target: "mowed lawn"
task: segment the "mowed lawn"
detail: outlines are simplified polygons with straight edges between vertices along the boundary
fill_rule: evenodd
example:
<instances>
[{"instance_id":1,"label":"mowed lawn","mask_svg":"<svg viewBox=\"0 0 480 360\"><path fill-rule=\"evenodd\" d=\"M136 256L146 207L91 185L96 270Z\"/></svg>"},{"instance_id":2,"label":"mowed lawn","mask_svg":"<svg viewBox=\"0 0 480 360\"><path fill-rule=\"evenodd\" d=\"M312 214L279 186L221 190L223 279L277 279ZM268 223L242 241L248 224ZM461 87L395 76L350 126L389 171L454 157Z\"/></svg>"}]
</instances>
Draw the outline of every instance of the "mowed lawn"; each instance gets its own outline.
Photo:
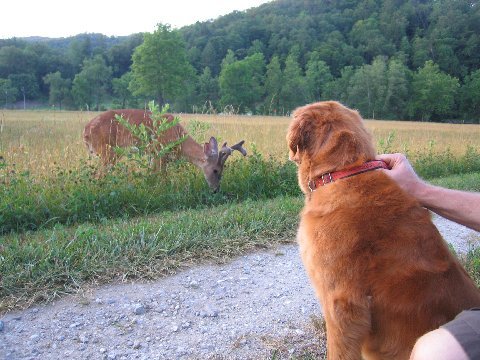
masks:
<instances>
[{"instance_id":1,"label":"mowed lawn","mask_svg":"<svg viewBox=\"0 0 480 360\"><path fill-rule=\"evenodd\" d=\"M17 171L28 171L36 175L45 175L60 168L67 170L78 166L88 155L82 140L82 132L84 125L98 113L94 112L66 111L7 111L0 111L0 154L8 164L15 164ZM480 126L468 124L452 124L399 121L366 120L367 127L371 130L379 152L387 151L406 152L412 157L429 149L438 152L450 151L454 155L463 155L468 147L480 148ZM227 141L230 145L240 140L246 140L245 147L251 152L255 150L265 156L272 156L280 161L287 160L287 153L285 137L290 117L185 114L178 114L183 124L187 124L193 120L208 123L211 127L205 134L206 139L196 139L204 142L211 136L216 136L219 142Z\"/></svg>"}]
</instances>

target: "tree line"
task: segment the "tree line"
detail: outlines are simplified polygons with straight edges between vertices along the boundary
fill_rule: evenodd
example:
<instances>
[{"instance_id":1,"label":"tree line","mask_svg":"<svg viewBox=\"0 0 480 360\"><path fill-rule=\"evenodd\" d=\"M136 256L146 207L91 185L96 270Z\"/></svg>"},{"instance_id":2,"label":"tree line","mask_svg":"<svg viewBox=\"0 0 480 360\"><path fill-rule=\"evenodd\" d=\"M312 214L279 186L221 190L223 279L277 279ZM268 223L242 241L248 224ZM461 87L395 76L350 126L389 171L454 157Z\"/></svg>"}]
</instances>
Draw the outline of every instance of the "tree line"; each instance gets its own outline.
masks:
<instances>
[{"instance_id":1,"label":"tree line","mask_svg":"<svg viewBox=\"0 0 480 360\"><path fill-rule=\"evenodd\" d=\"M174 111L183 112L228 112L262 114L286 114L299 105L323 99L335 99L357 109L368 118L480 122L480 7L476 0L308 0L300 2L293 0L278 0L244 12L235 12L212 21L199 23L176 30L160 23L154 33L136 34L123 38L108 38L100 35L84 34L73 39L67 44L50 41L0 40L0 87L7 107L16 101L40 100L60 108L100 109L104 107L143 107L146 101L154 99L161 103L170 103Z\"/></svg>"}]
</instances>

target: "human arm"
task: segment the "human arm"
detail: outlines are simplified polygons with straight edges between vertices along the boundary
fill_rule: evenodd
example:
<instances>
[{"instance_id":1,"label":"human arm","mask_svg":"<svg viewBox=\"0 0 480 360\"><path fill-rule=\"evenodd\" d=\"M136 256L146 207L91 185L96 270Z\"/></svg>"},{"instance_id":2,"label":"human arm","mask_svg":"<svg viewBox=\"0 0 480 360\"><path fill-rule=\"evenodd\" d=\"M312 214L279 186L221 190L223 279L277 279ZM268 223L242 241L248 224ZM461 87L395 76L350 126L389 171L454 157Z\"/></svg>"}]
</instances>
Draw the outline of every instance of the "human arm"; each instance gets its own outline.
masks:
<instances>
[{"instance_id":1,"label":"human arm","mask_svg":"<svg viewBox=\"0 0 480 360\"><path fill-rule=\"evenodd\" d=\"M441 216L480 232L480 193L469 192L447 189L429 184L420 179L413 169L406 157L402 154L383 154L377 156L377 159L385 161L390 169L386 171L386 174L396 181L401 188L413 196L425 207Z\"/></svg>"}]
</instances>

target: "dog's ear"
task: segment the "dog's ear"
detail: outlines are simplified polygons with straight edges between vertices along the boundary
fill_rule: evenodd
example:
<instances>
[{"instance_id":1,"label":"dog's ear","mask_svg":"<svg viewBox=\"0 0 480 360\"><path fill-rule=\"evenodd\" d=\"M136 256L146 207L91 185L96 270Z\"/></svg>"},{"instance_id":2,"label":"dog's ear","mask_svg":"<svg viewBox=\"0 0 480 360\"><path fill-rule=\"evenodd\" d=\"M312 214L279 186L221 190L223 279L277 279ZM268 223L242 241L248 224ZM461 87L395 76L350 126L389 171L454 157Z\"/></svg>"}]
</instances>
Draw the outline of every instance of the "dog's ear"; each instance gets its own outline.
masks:
<instances>
[{"instance_id":1,"label":"dog's ear","mask_svg":"<svg viewBox=\"0 0 480 360\"><path fill-rule=\"evenodd\" d=\"M287 133L287 142L290 152L289 159L298 163L300 162L300 157L301 153L307 151L310 145L311 140L314 134L313 127L310 118L300 117L291 123L289 129Z\"/></svg>"},{"instance_id":2,"label":"dog's ear","mask_svg":"<svg viewBox=\"0 0 480 360\"><path fill-rule=\"evenodd\" d=\"M322 157L323 161L341 166L354 163L359 159L359 144L353 132L348 130L343 129L336 131L331 131L328 136L318 150L318 154Z\"/></svg>"}]
</instances>

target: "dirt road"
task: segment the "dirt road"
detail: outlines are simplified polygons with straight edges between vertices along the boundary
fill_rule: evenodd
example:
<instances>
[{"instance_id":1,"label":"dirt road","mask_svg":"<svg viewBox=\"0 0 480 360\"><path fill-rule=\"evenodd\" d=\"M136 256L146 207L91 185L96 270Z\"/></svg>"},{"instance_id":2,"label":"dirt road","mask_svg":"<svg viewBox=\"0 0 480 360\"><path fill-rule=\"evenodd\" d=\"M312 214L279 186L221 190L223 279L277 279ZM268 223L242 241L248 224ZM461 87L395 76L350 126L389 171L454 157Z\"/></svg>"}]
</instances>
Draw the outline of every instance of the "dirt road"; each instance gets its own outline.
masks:
<instances>
[{"instance_id":1,"label":"dirt road","mask_svg":"<svg viewBox=\"0 0 480 360\"><path fill-rule=\"evenodd\" d=\"M88 290L81 294L65 298L52 304L33 307L24 311L9 313L0 319L0 359L243 359L271 359L274 353L277 359L294 357L309 352L314 357L322 357L325 351L320 308L304 272L295 243L243 256L221 265L207 264L182 271L175 275L147 283L127 283L104 286ZM460 252L468 251L470 241L478 241L479 234L436 216L435 222L443 236Z\"/></svg>"}]
</instances>

